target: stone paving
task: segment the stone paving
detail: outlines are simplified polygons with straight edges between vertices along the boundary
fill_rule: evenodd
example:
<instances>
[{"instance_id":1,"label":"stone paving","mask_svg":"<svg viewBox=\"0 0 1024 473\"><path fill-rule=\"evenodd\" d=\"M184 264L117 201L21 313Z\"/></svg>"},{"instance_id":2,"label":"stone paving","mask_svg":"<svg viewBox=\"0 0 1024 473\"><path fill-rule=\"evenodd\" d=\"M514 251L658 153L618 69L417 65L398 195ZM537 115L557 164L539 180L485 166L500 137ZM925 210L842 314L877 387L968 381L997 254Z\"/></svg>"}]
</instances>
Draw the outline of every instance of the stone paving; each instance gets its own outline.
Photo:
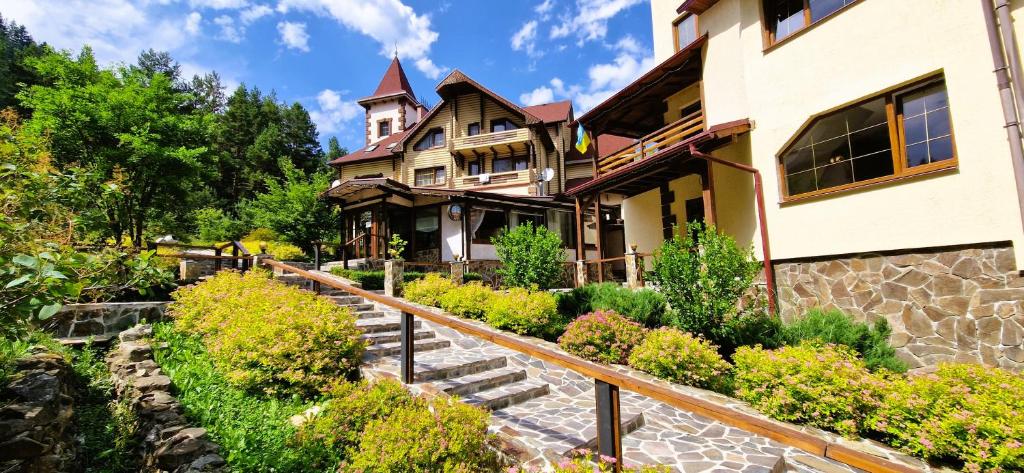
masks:
<instances>
[{"instance_id":1,"label":"stone paving","mask_svg":"<svg viewBox=\"0 0 1024 473\"><path fill-rule=\"evenodd\" d=\"M418 329L432 340L445 340L447 346L417 346L414 362L416 382L409 387L413 392L428 395L457 395L465 401L492 408L492 431L499 436L504 450L522 464L544 467L556 462L576 448L596 448L594 381L567 369L456 331L444 326L417 319ZM697 414L680 410L656 400L623 390L620 394L624 454L627 465L660 464L669 466L674 472L851 472L859 470ZM742 402L713 392L671 384L621 366L614 366L618 370L707 401L748 413L755 412ZM369 354L362 369L365 378L399 378L398 356ZM397 332L398 312L378 304L375 316L361 319L360 324L377 336ZM904 462L923 471L936 471L923 463L871 442L844 441L844 446L865 450L881 457ZM830 441L840 441L835 435L815 429L802 429ZM525 341L559 351L556 344L521 336ZM420 306L426 310L442 313L439 309ZM478 322L469 321L488 330L493 330Z\"/></svg>"}]
</instances>

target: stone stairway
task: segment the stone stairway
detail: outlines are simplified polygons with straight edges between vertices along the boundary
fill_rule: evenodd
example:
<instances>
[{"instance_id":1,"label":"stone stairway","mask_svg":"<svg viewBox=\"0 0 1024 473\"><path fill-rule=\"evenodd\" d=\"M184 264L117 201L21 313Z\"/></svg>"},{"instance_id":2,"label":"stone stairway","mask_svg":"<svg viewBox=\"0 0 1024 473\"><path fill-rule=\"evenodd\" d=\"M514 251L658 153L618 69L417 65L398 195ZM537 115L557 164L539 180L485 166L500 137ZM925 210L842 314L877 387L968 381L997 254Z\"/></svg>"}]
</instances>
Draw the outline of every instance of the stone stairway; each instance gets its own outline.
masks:
<instances>
[{"instance_id":1,"label":"stone stairway","mask_svg":"<svg viewBox=\"0 0 1024 473\"><path fill-rule=\"evenodd\" d=\"M596 449L596 405L593 380L571 371L435 324L415 319L414 392L449 394L492 411L492 431L499 434L505 446L515 450L520 461L537 466L555 462L579 448ZM628 464L665 464L677 472L730 471L774 473L786 471L801 472L823 471L838 472L858 471L847 466L797 450L725 424L674 408L649 398L622 389L620 395L624 455ZM361 298L325 287L322 293L358 314L357 325L365 331L363 338L371 342L364 357L364 375L368 378L399 377L400 325L398 312L385 307L376 307ZM305 281L295 276L283 276L278 278L289 283L306 286Z\"/></svg>"}]
</instances>

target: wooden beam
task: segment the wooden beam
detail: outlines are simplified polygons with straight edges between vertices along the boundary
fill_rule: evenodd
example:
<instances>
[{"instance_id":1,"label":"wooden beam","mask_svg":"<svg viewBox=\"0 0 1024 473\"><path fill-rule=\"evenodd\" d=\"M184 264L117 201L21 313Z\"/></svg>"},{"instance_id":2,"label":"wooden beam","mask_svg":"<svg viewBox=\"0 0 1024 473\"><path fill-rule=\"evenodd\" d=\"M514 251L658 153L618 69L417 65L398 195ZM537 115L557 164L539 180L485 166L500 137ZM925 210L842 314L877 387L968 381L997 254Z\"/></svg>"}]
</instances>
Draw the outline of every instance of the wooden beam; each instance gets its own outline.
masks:
<instances>
[{"instance_id":1,"label":"wooden beam","mask_svg":"<svg viewBox=\"0 0 1024 473\"><path fill-rule=\"evenodd\" d=\"M576 245L577 260L580 261L585 260L585 250L583 234L583 214L580 197L576 196L574 200L575 202L575 211Z\"/></svg>"},{"instance_id":2,"label":"wooden beam","mask_svg":"<svg viewBox=\"0 0 1024 473\"><path fill-rule=\"evenodd\" d=\"M705 161L705 171L701 174L702 192L702 198L704 207L705 223L709 225L717 225L717 221L715 197L715 191L713 169L713 163Z\"/></svg>"},{"instance_id":3,"label":"wooden beam","mask_svg":"<svg viewBox=\"0 0 1024 473\"><path fill-rule=\"evenodd\" d=\"M594 205L595 220L596 240L596 245L598 264L598 281L603 283L603 262L601 261L604 257L603 246L603 221L600 206L600 194L595 194Z\"/></svg>"}]
</instances>

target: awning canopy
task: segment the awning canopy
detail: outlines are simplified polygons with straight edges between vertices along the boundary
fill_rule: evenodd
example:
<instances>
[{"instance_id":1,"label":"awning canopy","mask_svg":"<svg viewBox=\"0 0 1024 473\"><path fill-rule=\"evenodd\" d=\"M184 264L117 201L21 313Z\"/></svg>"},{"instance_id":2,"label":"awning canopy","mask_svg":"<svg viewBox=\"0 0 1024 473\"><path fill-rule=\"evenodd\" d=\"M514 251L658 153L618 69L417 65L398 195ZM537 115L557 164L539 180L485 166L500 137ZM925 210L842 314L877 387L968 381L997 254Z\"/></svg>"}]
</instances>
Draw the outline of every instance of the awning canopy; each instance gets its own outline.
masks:
<instances>
[{"instance_id":1,"label":"awning canopy","mask_svg":"<svg viewBox=\"0 0 1024 473\"><path fill-rule=\"evenodd\" d=\"M705 164L691 159L690 145L698 146L702 151L710 151L728 143L736 136L750 130L750 121L745 119L716 125L693 137L675 144L661 152L649 158L633 162L576 187L567 190L567 195L576 196L605 192L621 194L630 197L647 191L680 177L700 172Z\"/></svg>"},{"instance_id":2,"label":"awning canopy","mask_svg":"<svg viewBox=\"0 0 1024 473\"><path fill-rule=\"evenodd\" d=\"M409 198L413 195L409 187L399 182L389 178L365 178L363 179L351 179L341 182L327 190L322 195L328 198L348 202L358 201L388 195L398 195Z\"/></svg>"},{"instance_id":3,"label":"awning canopy","mask_svg":"<svg viewBox=\"0 0 1024 473\"><path fill-rule=\"evenodd\" d=\"M439 198L458 201L490 203L505 206L569 210L573 208L573 202L563 196L522 196L479 191L450 189L435 187L411 187L389 178L370 178L366 179L350 179L332 187L322 194L325 197L337 201L348 203L360 202L381 197L396 195L412 200L419 197Z\"/></svg>"},{"instance_id":4,"label":"awning canopy","mask_svg":"<svg viewBox=\"0 0 1024 473\"><path fill-rule=\"evenodd\" d=\"M634 138L639 138L664 126L664 114L667 110L666 99L701 79L701 50L707 39L706 34L678 52L580 117L577 121L590 131L599 134L607 133Z\"/></svg>"}]
</instances>

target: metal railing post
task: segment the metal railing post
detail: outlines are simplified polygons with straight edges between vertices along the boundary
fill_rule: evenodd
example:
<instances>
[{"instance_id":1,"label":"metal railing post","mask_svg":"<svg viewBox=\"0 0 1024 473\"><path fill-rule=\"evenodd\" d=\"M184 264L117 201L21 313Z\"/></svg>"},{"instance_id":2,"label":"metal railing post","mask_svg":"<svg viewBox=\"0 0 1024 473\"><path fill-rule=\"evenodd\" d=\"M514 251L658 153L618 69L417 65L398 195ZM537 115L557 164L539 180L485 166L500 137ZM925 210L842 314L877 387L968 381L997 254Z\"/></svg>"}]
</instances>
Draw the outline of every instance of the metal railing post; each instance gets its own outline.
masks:
<instances>
[{"instance_id":1,"label":"metal railing post","mask_svg":"<svg viewBox=\"0 0 1024 473\"><path fill-rule=\"evenodd\" d=\"M622 451L622 441L620 403L618 386L599 380L595 380L596 408L597 416L598 452L601 456L615 458L614 471L621 472L623 458Z\"/></svg>"},{"instance_id":2,"label":"metal railing post","mask_svg":"<svg viewBox=\"0 0 1024 473\"><path fill-rule=\"evenodd\" d=\"M401 331L401 375L403 383L408 384L412 384L414 380L414 321L413 314L404 311L401 315L400 329Z\"/></svg>"},{"instance_id":3,"label":"metal railing post","mask_svg":"<svg viewBox=\"0 0 1024 473\"><path fill-rule=\"evenodd\" d=\"M215 271L219 272L222 268L222 259L219 258L222 256L222 250L218 248L219 249L215 249L215 256L218 257L214 262L214 267Z\"/></svg>"},{"instance_id":4,"label":"metal railing post","mask_svg":"<svg viewBox=\"0 0 1024 473\"><path fill-rule=\"evenodd\" d=\"M321 242L318 240L312 242L313 246L314 256L314 267L315 271L321 271L321 258L320 254L321 246ZM316 294L321 294L321 284L317 281L313 281L313 289Z\"/></svg>"}]
</instances>

